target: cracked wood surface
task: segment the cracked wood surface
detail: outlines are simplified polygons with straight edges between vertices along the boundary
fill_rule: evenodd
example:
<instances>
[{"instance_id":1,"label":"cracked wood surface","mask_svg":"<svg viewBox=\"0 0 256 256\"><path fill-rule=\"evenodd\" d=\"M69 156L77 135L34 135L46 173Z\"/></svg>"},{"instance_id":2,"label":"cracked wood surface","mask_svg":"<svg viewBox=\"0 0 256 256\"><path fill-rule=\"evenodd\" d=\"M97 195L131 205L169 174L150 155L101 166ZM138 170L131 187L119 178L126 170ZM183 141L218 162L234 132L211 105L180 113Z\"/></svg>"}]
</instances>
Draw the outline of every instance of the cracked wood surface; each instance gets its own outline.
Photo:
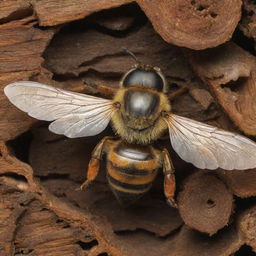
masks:
<instances>
[{"instance_id":1,"label":"cracked wood surface","mask_svg":"<svg viewBox=\"0 0 256 256\"><path fill-rule=\"evenodd\" d=\"M33 80L71 90L111 98L116 91L121 76L133 63L130 57L123 53L122 47L126 47L135 53L141 61L159 66L167 76L173 112L232 131L239 132L229 118L235 123L242 132L255 135L252 98L255 92L254 83L254 57L234 44L226 44L219 48L202 52L183 52L180 48L167 43L154 31L153 26L166 41L179 45L184 45L171 37L174 33L163 35L171 25L170 17L152 17L152 8L157 11L173 9L173 5L164 1L156 7L154 1L138 1L145 13L135 4L127 5L108 11L104 9L125 4L131 1L93 1L71 0L69 7L64 0L62 8L55 0L35 1L7 0L0 4L0 50L1 54L0 73L0 135L2 140L0 144L0 206L2 214L0 219L1 255L84 255L95 256L102 255L125 256L191 255L224 256L233 254L244 244L249 244L255 252L255 242L253 238L254 207L255 203L253 198L248 201L241 198L256 196L254 170L229 172L221 170L200 176L195 168L181 160L172 150L168 138L158 142L169 149L176 170L177 184L177 195L180 205L179 210L172 209L165 202L162 183L163 179L161 172L155 181L152 190L141 200L131 208L123 209L117 203L106 183L104 165L97 180L85 191L75 190L84 179L91 151L102 136L114 134L110 128L96 138L69 139L49 133L46 124L30 118L11 105L4 96L2 89L8 83L19 80ZM235 3L228 33L222 37L214 36L215 41L212 45L196 33L191 33L193 25L184 26L194 38L185 41L187 47L208 48L229 39L240 17L240 0ZM189 9L195 18L205 22L211 12L218 9L218 5L207 6L201 1L184 1L184 7L193 5ZM225 109L224 99L230 100L226 93L239 99L235 107L231 104ZM218 28L218 22L223 22L223 17L229 20L220 10L219 15L212 24L212 29ZM212 31L207 29L207 21L205 27L196 31L212 38ZM209 54L210 58L200 62L194 60L203 54ZM219 77L219 83L214 85L208 74ZM220 64L212 61L212 50L220 60ZM224 109L228 117L220 110L218 103ZM211 221L205 221L204 211ZM211 237L199 232L215 234ZM225 1L223 7L228 6L229 1ZM88 16L99 10L104 11ZM238 83L230 83L238 78ZM235 87L242 84L241 90ZM241 118L239 126L237 115ZM201 39L196 44L194 39ZM148 21L146 14L154 26ZM234 71L230 73L230 65ZM87 16L84 20L76 21Z\"/></svg>"}]
</instances>

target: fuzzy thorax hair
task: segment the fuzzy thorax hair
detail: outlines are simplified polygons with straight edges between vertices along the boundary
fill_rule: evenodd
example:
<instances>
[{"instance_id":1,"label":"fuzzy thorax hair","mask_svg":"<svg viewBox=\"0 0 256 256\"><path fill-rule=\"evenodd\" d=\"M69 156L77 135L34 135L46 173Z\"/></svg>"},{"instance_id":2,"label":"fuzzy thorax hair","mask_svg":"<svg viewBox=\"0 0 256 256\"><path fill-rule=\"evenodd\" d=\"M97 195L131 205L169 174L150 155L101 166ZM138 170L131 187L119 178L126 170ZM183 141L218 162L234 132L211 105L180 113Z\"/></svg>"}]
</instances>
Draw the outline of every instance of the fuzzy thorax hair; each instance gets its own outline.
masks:
<instances>
[{"instance_id":1,"label":"fuzzy thorax hair","mask_svg":"<svg viewBox=\"0 0 256 256\"><path fill-rule=\"evenodd\" d=\"M166 130L168 128L165 120L161 113L163 112L170 112L171 108L169 101L166 95L163 93L150 90L150 92L158 95L159 99L159 105L157 109L153 114L148 117L137 117L131 116L125 111L124 106L124 96L125 92L130 89L120 89L117 93L114 98L114 102L118 102L122 105L119 110L115 112L112 118L112 125L115 132L123 139L129 143L142 144L142 145L149 144L154 141L158 139Z\"/></svg>"}]
</instances>

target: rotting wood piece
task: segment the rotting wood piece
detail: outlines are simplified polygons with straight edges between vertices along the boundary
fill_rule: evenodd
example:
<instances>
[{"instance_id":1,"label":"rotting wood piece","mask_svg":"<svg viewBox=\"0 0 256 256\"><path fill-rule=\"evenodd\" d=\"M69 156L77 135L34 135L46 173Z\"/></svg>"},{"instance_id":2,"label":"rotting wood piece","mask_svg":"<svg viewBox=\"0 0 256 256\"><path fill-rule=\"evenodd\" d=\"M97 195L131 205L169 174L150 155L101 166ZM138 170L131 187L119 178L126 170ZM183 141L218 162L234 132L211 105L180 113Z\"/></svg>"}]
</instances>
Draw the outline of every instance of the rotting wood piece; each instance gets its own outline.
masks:
<instances>
[{"instance_id":1,"label":"rotting wood piece","mask_svg":"<svg viewBox=\"0 0 256 256\"><path fill-rule=\"evenodd\" d=\"M92 216L88 211L83 211L69 202L67 202L58 198L52 194L46 189L34 178L33 173L33 169L28 165L20 161L11 155L9 153L4 143L0 142L0 174L15 174L23 176L27 180L28 184L28 191L32 193L34 197L40 201L48 209L52 211L62 219L67 220L71 223L73 227L79 227L84 229L96 237L99 245L97 246L96 250L93 250L90 256L96 256L97 254L105 252L106 250L110 253L115 256L121 256L118 249L113 246L110 240L114 239L111 227L104 219L97 218L96 216ZM21 190L21 187L16 187L15 182L11 182L7 185L14 186L15 189ZM104 227L104 232L100 231L99 227Z\"/></svg>"},{"instance_id":2,"label":"rotting wood piece","mask_svg":"<svg viewBox=\"0 0 256 256\"><path fill-rule=\"evenodd\" d=\"M27 193L22 193L16 190L16 191L9 187L5 185L0 185L0 193L1 197L0 208L1 213L0 218L0 255L13 255L13 241L15 238L15 234L17 230L17 223L19 219L24 213L26 209L25 204L33 199L33 197Z\"/></svg>"},{"instance_id":3,"label":"rotting wood piece","mask_svg":"<svg viewBox=\"0 0 256 256\"><path fill-rule=\"evenodd\" d=\"M27 16L30 14L32 14L32 10L29 0L14 0L10 1L1 1L0 6L0 21L1 23L5 22L19 18Z\"/></svg>"},{"instance_id":4,"label":"rotting wood piece","mask_svg":"<svg viewBox=\"0 0 256 256\"><path fill-rule=\"evenodd\" d=\"M190 61L192 67L201 79L208 85L220 104L228 115L243 132L249 135L256 135L256 117L255 113L256 107L256 58L233 43L231 42L219 47L199 52L195 52L189 51Z\"/></svg>"},{"instance_id":5,"label":"rotting wood piece","mask_svg":"<svg viewBox=\"0 0 256 256\"><path fill-rule=\"evenodd\" d=\"M7 84L19 80L29 80L30 77L38 75L41 71L41 65L43 61L41 55L47 45L53 36L53 30L41 30L32 26L35 24L35 17L31 16L26 18L0 25L0 117L0 138L4 140L12 139L26 130L35 122L32 118L27 117L27 115L18 111L16 107L13 106L3 94L3 87Z\"/></svg>"},{"instance_id":6,"label":"rotting wood piece","mask_svg":"<svg viewBox=\"0 0 256 256\"><path fill-rule=\"evenodd\" d=\"M222 228L228 224L232 212L233 206L233 199L232 195L228 190L224 183L213 174L209 172L204 171L200 171L193 174L186 179L183 185L183 188L178 197L178 205L181 216L184 221L188 226L192 228L211 235L215 234L218 230Z\"/></svg>"},{"instance_id":7,"label":"rotting wood piece","mask_svg":"<svg viewBox=\"0 0 256 256\"><path fill-rule=\"evenodd\" d=\"M85 251L79 244L84 244L83 237L89 234L78 227L73 228L66 222L59 218L51 211L45 208L39 201L36 200L31 203L28 206L25 213L20 217L18 226L16 231L15 238L15 254L22 254L27 251L39 256L48 256L52 255L56 256L69 255L83 255Z\"/></svg>"},{"instance_id":8,"label":"rotting wood piece","mask_svg":"<svg viewBox=\"0 0 256 256\"><path fill-rule=\"evenodd\" d=\"M205 236L198 232L191 229L184 225L179 234L175 239L174 255L185 256L193 256L197 255L206 256L229 256L233 253L237 251L244 242L241 236L237 233L236 229L232 226L224 229L220 231L212 237Z\"/></svg>"},{"instance_id":9,"label":"rotting wood piece","mask_svg":"<svg viewBox=\"0 0 256 256\"><path fill-rule=\"evenodd\" d=\"M256 5L255 1L248 0L244 0L243 7L243 15L239 25L240 30L244 33L247 37L256 39L256 10L255 12Z\"/></svg>"},{"instance_id":10,"label":"rotting wood piece","mask_svg":"<svg viewBox=\"0 0 256 256\"><path fill-rule=\"evenodd\" d=\"M253 206L242 213L237 220L237 225L240 233L244 238L246 244L252 247L253 250L256 254L256 206Z\"/></svg>"},{"instance_id":11,"label":"rotting wood piece","mask_svg":"<svg viewBox=\"0 0 256 256\"><path fill-rule=\"evenodd\" d=\"M67 32L64 28L57 33L44 53L45 63L46 67L54 73L57 80L67 80L73 78L74 82L79 79L84 78L84 80L80 80L80 85L83 81L86 83L97 83L98 78L105 78L105 82L111 87L117 88L119 85L119 80L124 72L128 71L135 63L133 59L128 54L124 52L123 48L127 48L134 53L142 63L159 66L166 76L177 77L181 80L187 78L190 69L183 66L185 66L180 49L170 45L163 41L155 32L150 24L139 27L133 32L121 37L115 37L97 30L98 29L76 30L76 26L69 25L69 29Z\"/></svg>"},{"instance_id":12,"label":"rotting wood piece","mask_svg":"<svg viewBox=\"0 0 256 256\"><path fill-rule=\"evenodd\" d=\"M243 198L251 197L252 196L256 196L256 171L255 169L251 169L249 170L238 170L230 171L222 170L218 170L218 174L225 182L231 191L237 196Z\"/></svg>"},{"instance_id":13,"label":"rotting wood piece","mask_svg":"<svg viewBox=\"0 0 256 256\"><path fill-rule=\"evenodd\" d=\"M45 0L43 1L36 1L33 3L35 11L37 15L39 20L39 24L42 26L53 26L84 18L93 13L99 11L106 9L115 7L132 2L132 0L97 0L99 1L91 0L86 1L82 0L62 0L61 2L54 0Z\"/></svg>"},{"instance_id":14,"label":"rotting wood piece","mask_svg":"<svg viewBox=\"0 0 256 256\"><path fill-rule=\"evenodd\" d=\"M176 45L198 50L214 47L219 45L229 40L231 37L236 27L241 15L241 6L242 2L239 0L227 0L223 1L213 0L183 0L175 1L165 0L161 1L155 0L137 0L137 2L145 12L148 17L151 21L156 31L168 42Z\"/></svg>"},{"instance_id":15,"label":"rotting wood piece","mask_svg":"<svg viewBox=\"0 0 256 256\"><path fill-rule=\"evenodd\" d=\"M176 45L183 46L194 49L203 49L213 47L223 43L230 39L235 28L240 18L241 12L241 0L212 1L192 0L173 1L165 0L160 2L155 0L137 0L137 2L149 18L157 32L167 41ZM103 0L95 2L91 0L86 2L82 0L62 1L61 4L54 0L47 0L43 1L35 1L34 8L39 19L40 25L45 26L52 26L83 18L94 12L109 8L118 6L132 2L128 0L109 1Z\"/></svg>"}]
</instances>

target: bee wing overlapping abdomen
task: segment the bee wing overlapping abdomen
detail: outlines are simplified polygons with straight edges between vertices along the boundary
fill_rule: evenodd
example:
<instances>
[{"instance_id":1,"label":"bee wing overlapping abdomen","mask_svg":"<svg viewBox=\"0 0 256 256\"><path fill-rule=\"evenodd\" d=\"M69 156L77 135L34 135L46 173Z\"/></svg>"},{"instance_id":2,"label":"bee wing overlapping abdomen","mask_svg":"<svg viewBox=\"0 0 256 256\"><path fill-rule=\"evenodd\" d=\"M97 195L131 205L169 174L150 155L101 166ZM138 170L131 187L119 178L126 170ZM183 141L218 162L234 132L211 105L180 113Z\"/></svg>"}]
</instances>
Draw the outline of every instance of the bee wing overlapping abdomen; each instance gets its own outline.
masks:
<instances>
[{"instance_id":1,"label":"bee wing overlapping abdomen","mask_svg":"<svg viewBox=\"0 0 256 256\"><path fill-rule=\"evenodd\" d=\"M245 137L234 133L225 131L209 125L187 118L172 114L165 118L168 124L171 143L173 148L183 160L191 163L197 167L203 169L211 169L222 168L228 170L236 169L240 170L254 168L256 167L256 143Z\"/></svg>"},{"instance_id":2,"label":"bee wing overlapping abdomen","mask_svg":"<svg viewBox=\"0 0 256 256\"><path fill-rule=\"evenodd\" d=\"M17 107L31 116L40 120L51 121L55 121L50 124L49 128L52 132L65 135L72 138L78 137L91 136L98 134L104 130L107 126L115 109L111 100L101 98L83 94L72 92L35 82L23 81L10 84L5 87L4 91L9 100Z\"/></svg>"}]
</instances>

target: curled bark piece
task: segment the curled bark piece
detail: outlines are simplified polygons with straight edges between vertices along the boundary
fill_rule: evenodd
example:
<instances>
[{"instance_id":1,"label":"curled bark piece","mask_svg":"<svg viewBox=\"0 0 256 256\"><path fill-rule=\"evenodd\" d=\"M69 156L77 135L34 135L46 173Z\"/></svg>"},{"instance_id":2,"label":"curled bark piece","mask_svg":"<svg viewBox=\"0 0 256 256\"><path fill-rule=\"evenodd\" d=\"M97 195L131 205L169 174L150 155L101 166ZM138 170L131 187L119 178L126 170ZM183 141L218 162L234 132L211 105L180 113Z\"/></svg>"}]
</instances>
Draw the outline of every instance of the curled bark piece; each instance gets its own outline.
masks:
<instances>
[{"instance_id":1,"label":"curled bark piece","mask_svg":"<svg viewBox=\"0 0 256 256\"><path fill-rule=\"evenodd\" d=\"M218 171L218 174L225 182L229 188L236 196L244 198L256 195L256 172L255 168L250 170L246 170L246 171L242 170L228 171L222 170Z\"/></svg>"},{"instance_id":2,"label":"curled bark piece","mask_svg":"<svg viewBox=\"0 0 256 256\"><path fill-rule=\"evenodd\" d=\"M181 231L175 239L175 247L173 251L173 255L186 256L193 256L197 255L208 256L228 256L237 251L239 247L243 244L243 240L240 235L236 232L235 228L231 226L219 232L215 235L211 237L204 236L201 234L185 226L181 230Z\"/></svg>"},{"instance_id":3,"label":"curled bark piece","mask_svg":"<svg viewBox=\"0 0 256 256\"><path fill-rule=\"evenodd\" d=\"M212 235L222 228L228 224L232 211L233 205L233 201L232 194L229 192L224 183L211 173L203 171L200 171L190 176L184 183L184 189L179 193L178 200L179 210L182 218L187 225L192 228L205 233Z\"/></svg>"},{"instance_id":4,"label":"curled bark piece","mask_svg":"<svg viewBox=\"0 0 256 256\"><path fill-rule=\"evenodd\" d=\"M14 0L12 1L2 1L0 7L0 21L2 22L6 22L19 17L24 17L30 13L32 12L31 7L29 1L30 0Z\"/></svg>"},{"instance_id":5,"label":"curled bark piece","mask_svg":"<svg viewBox=\"0 0 256 256\"><path fill-rule=\"evenodd\" d=\"M229 40L240 18L241 12L241 6L242 2L239 0L224 0L226 1L210 0L186 0L174 1L166 0L162 1L152 0L137 0L137 2L145 12L147 16L148 16L157 32L168 42L177 45L197 50L209 48L217 46Z\"/></svg>"},{"instance_id":6,"label":"curled bark piece","mask_svg":"<svg viewBox=\"0 0 256 256\"><path fill-rule=\"evenodd\" d=\"M253 206L253 207L247 210L240 215L237 221L238 225L239 231L243 236L245 240L246 244L247 244L252 247L253 251L256 252L256 206Z\"/></svg>"},{"instance_id":7,"label":"curled bark piece","mask_svg":"<svg viewBox=\"0 0 256 256\"><path fill-rule=\"evenodd\" d=\"M101 10L116 7L133 1L129 0L101 0L97 1L91 0L87 1L81 0L64 0L60 2L55 0L48 0L44 1L36 1L34 4L34 8L39 19L40 26L52 26L64 23L75 20L81 19L93 13Z\"/></svg>"},{"instance_id":8,"label":"curled bark piece","mask_svg":"<svg viewBox=\"0 0 256 256\"><path fill-rule=\"evenodd\" d=\"M190 53L190 61L192 66L201 79L207 83L216 97L219 103L229 116L242 131L250 135L256 135L256 117L255 113L256 107L256 103L255 99L256 95L256 58L233 43L228 43L217 48L203 51Z\"/></svg>"}]
</instances>

